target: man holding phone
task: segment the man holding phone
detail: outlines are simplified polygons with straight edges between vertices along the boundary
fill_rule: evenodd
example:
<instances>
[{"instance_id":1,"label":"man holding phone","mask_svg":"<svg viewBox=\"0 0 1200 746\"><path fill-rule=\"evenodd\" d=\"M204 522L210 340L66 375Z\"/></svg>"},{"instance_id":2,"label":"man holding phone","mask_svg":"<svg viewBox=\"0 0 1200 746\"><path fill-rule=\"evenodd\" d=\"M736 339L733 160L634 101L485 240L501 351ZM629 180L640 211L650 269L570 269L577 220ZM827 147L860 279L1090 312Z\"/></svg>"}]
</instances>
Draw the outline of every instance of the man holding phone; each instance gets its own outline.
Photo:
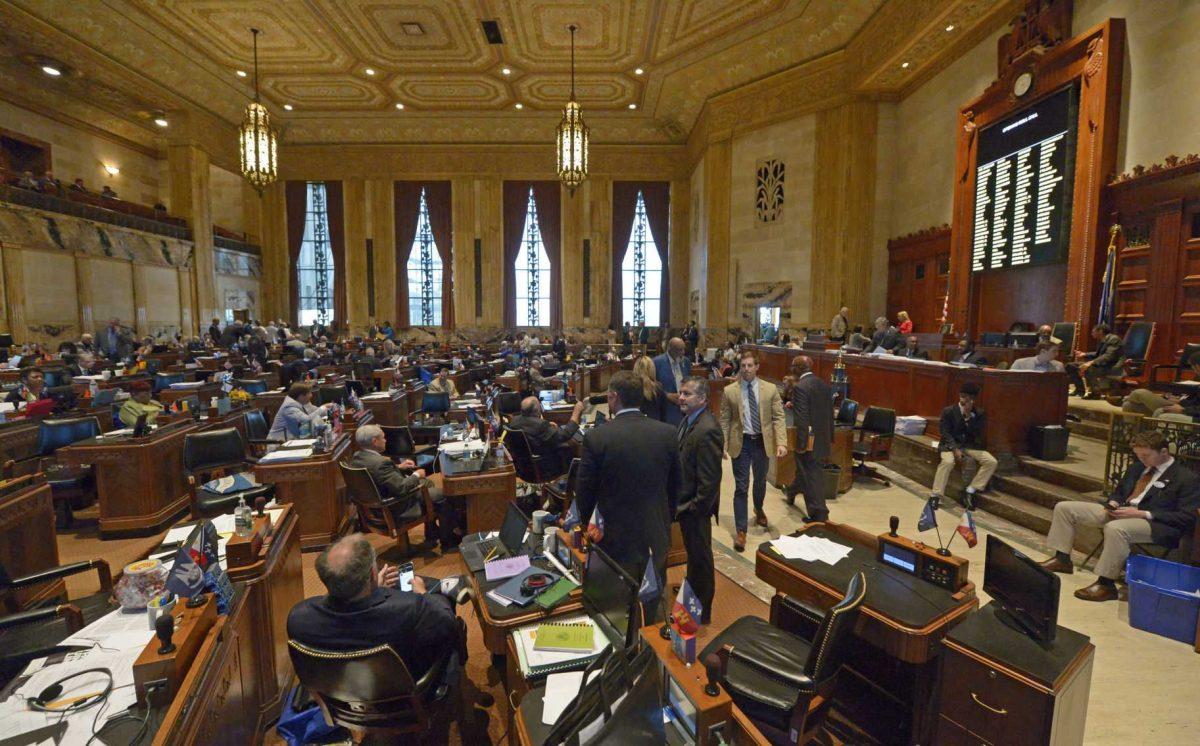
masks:
<instances>
[{"instance_id":1,"label":"man holding phone","mask_svg":"<svg viewBox=\"0 0 1200 746\"><path fill-rule=\"evenodd\" d=\"M1117 488L1105 504L1082 501L1059 502L1055 507L1047 544L1056 555L1040 564L1049 571L1073 574L1071 555L1076 529L1080 527L1101 528L1104 539L1103 548L1095 567L1098 578L1092 585L1075 591L1075 597L1088 601L1106 601L1118 598L1115 582L1123 569L1132 544L1152 542L1166 548L1175 548L1181 537L1193 531L1196 511L1200 504L1200 482L1194 474L1176 462L1169 449L1169 443L1162 431L1151 430L1136 433L1130 443L1136 459L1128 468Z\"/></svg>"}]
</instances>

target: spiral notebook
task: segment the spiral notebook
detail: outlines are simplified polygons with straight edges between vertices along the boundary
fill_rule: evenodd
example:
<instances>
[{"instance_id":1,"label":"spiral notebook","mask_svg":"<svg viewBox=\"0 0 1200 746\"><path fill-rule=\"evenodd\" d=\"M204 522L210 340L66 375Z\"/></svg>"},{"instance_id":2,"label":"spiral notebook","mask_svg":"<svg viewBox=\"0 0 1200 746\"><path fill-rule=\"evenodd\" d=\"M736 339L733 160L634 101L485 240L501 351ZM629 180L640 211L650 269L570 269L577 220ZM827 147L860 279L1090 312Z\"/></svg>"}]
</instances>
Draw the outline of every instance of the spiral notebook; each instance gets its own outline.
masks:
<instances>
[{"instance_id":1,"label":"spiral notebook","mask_svg":"<svg viewBox=\"0 0 1200 746\"><path fill-rule=\"evenodd\" d=\"M524 626L513 632L515 647L517 651L519 664L522 675L528 680L539 678L553 672L583 669L609 646L609 641L601 629L586 614L581 616L565 618L548 623L537 623ZM540 627L551 624L557 624L569 626L587 624L592 628L592 645L590 650L577 652L540 651L535 649L537 632Z\"/></svg>"}]
</instances>

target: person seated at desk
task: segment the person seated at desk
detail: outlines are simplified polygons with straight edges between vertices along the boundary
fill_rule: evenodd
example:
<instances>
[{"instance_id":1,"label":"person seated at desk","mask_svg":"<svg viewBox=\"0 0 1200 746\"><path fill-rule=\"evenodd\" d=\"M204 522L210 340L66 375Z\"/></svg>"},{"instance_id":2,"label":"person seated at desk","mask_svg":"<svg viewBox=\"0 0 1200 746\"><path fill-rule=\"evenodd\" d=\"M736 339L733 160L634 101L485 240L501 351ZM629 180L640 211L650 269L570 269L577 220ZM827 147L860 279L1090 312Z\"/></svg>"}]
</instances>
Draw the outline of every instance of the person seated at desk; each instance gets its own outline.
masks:
<instances>
[{"instance_id":1,"label":"person seated at desk","mask_svg":"<svg viewBox=\"0 0 1200 746\"><path fill-rule=\"evenodd\" d=\"M546 376L542 374L543 365L542 361L537 357L533 357L530 361L528 372L529 390L534 393L545 390L562 388L562 382L558 378L551 376Z\"/></svg>"},{"instance_id":2,"label":"person seated at desk","mask_svg":"<svg viewBox=\"0 0 1200 746\"><path fill-rule=\"evenodd\" d=\"M885 351L894 352L904 344L902 336L896 327L890 325L886 317L880 316L875 321L876 330L869 345L863 351L869 353Z\"/></svg>"},{"instance_id":3,"label":"person seated at desk","mask_svg":"<svg viewBox=\"0 0 1200 746\"><path fill-rule=\"evenodd\" d=\"M97 349L92 333L83 333L80 338L80 341L76 344L78 352L85 353L96 353Z\"/></svg>"},{"instance_id":4,"label":"person seated at desk","mask_svg":"<svg viewBox=\"0 0 1200 746\"><path fill-rule=\"evenodd\" d=\"M988 361L980 354L976 352L974 340L964 338L959 340L956 350L948 361L950 364L967 365L972 365L980 367L984 367L988 365Z\"/></svg>"},{"instance_id":5,"label":"person seated at desk","mask_svg":"<svg viewBox=\"0 0 1200 746\"><path fill-rule=\"evenodd\" d=\"M856 325L850 334L844 346L847 350L855 352L861 352L870 346L871 342L870 338L863 334L863 327L860 325Z\"/></svg>"},{"instance_id":6,"label":"person seated at desk","mask_svg":"<svg viewBox=\"0 0 1200 746\"><path fill-rule=\"evenodd\" d=\"M1093 353L1076 352L1076 361L1066 365L1066 371L1075 387L1074 394L1087 399L1096 399L1101 396L1096 389L1101 379L1110 377L1121 372L1124 362L1122 338L1111 332L1108 324L1100 323L1091 329L1091 336L1097 343L1097 349Z\"/></svg>"},{"instance_id":7,"label":"person seated at desk","mask_svg":"<svg viewBox=\"0 0 1200 746\"><path fill-rule=\"evenodd\" d=\"M427 392L432 393L444 393L448 394L451 400L457 399L460 395L453 380L449 376L449 368L446 366L441 366L436 377L427 385Z\"/></svg>"},{"instance_id":8,"label":"person seated at desk","mask_svg":"<svg viewBox=\"0 0 1200 746\"><path fill-rule=\"evenodd\" d=\"M380 361L376 356L374 347L367 346L362 353L354 355L353 362L369 364L373 370L383 367Z\"/></svg>"},{"instance_id":9,"label":"person seated at desk","mask_svg":"<svg viewBox=\"0 0 1200 746\"><path fill-rule=\"evenodd\" d=\"M587 404L584 400L578 401L573 408L570 421L560 427L544 419L541 401L535 396L528 396L522 400L520 414L512 418L509 424L510 429L521 430L526 436L533 455L547 455L568 443L579 430L580 419Z\"/></svg>"},{"instance_id":10,"label":"person seated at desk","mask_svg":"<svg viewBox=\"0 0 1200 746\"><path fill-rule=\"evenodd\" d=\"M926 351L919 349L917 337L909 335L906 339L905 347L894 353L899 357L914 359L930 360L929 355Z\"/></svg>"},{"instance_id":11,"label":"person seated at desk","mask_svg":"<svg viewBox=\"0 0 1200 746\"><path fill-rule=\"evenodd\" d=\"M1037 337L1038 341L1049 341L1061 346L1062 341L1056 337L1053 336L1053 326L1049 324L1041 324L1037 330Z\"/></svg>"},{"instance_id":12,"label":"person seated at desk","mask_svg":"<svg viewBox=\"0 0 1200 746\"><path fill-rule=\"evenodd\" d=\"M1166 436L1158 430L1136 432L1129 442L1136 459L1127 469L1116 489L1105 505L1089 501L1066 501L1056 504L1046 544L1056 554L1040 564L1047 570L1067 574L1073 573L1071 554L1077 527L1085 527L1103 530L1103 547L1095 566L1098 581L1074 592L1076 599L1099 602L1118 599L1115 582L1125 566L1131 545L1150 542L1169 549L1175 548L1182 537L1194 531L1196 511L1200 506L1200 480L1172 457Z\"/></svg>"},{"instance_id":13,"label":"person seated at desk","mask_svg":"<svg viewBox=\"0 0 1200 746\"><path fill-rule=\"evenodd\" d=\"M21 383L15 388L9 391L4 401L8 403L18 405L48 398L47 391L44 382L44 375L42 371L34 368L24 368L21 374Z\"/></svg>"},{"instance_id":14,"label":"person seated at desk","mask_svg":"<svg viewBox=\"0 0 1200 746\"><path fill-rule=\"evenodd\" d=\"M980 391L979 385L969 381L962 384L959 395L959 402L944 408L940 418L940 439L938 445L940 461L935 474L932 495L942 497L951 472L956 463L961 463L968 457L974 459L978 466L976 474L966 489L963 504L966 509L975 510L975 494L984 491L999 462L984 449L986 425L986 414L974 406Z\"/></svg>"},{"instance_id":15,"label":"person seated at desk","mask_svg":"<svg viewBox=\"0 0 1200 746\"><path fill-rule=\"evenodd\" d=\"M311 437L313 426L323 420L326 412L335 405L330 403L317 407L311 404L314 389L307 383L293 383L274 418L267 439L282 441Z\"/></svg>"},{"instance_id":16,"label":"person seated at desk","mask_svg":"<svg viewBox=\"0 0 1200 746\"><path fill-rule=\"evenodd\" d=\"M398 589L399 569L388 564L378 568L375 550L364 535L356 533L338 539L321 553L315 563L318 576L326 588L326 595L306 598L291 609L287 621L288 637L312 648L340 651L357 650L388 644L403 661L414 681L424 675L448 647L456 650L448 668L445 682L456 682L462 666L463 628L456 617L451 599L439 593L427 593L424 578L413 575L411 592Z\"/></svg>"},{"instance_id":17,"label":"person seated at desk","mask_svg":"<svg viewBox=\"0 0 1200 746\"><path fill-rule=\"evenodd\" d=\"M1200 415L1200 385L1195 392L1180 396L1159 394L1148 389L1136 389L1126 396L1122 404L1122 411L1150 416L1157 418L1183 422L1194 422ZM1192 354L1186 363L1198 380L1200 380L1200 351Z\"/></svg>"},{"instance_id":18,"label":"person seated at desk","mask_svg":"<svg viewBox=\"0 0 1200 746\"><path fill-rule=\"evenodd\" d=\"M152 399L152 391L150 383L146 381L134 381L130 388L131 396L120 407L118 414L120 421L127 427L134 427L141 415L145 414L147 423L153 423L157 416L164 409L162 404Z\"/></svg>"},{"instance_id":19,"label":"person seated at desk","mask_svg":"<svg viewBox=\"0 0 1200 746\"><path fill-rule=\"evenodd\" d=\"M1035 348L1035 355L1014 360L1009 370L1017 371L1062 372L1066 369L1064 364L1057 360L1059 349L1059 344L1051 341L1039 341Z\"/></svg>"}]
</instances>

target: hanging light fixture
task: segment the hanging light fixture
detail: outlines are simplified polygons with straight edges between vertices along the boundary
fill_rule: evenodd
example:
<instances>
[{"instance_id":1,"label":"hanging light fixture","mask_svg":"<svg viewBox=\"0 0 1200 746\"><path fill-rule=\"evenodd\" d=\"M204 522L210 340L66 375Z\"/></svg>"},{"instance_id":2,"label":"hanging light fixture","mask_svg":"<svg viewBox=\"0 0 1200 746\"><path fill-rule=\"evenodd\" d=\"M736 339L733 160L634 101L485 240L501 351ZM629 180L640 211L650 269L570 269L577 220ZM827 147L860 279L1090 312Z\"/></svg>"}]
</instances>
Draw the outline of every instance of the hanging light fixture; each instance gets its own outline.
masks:
<instances>
[{"instance_id":1,"label":"hanging light fixture","mask_svg":"<svg viewBox=\"0 0 1200 746\"><path fill-rule=\"evenodd\" d=\"M588 177L588 150L589 130L584 122L580 106L575 99L575 79L574 36L577 28L574 24L569 27L571 35L571 91L570 98L564 109L563 117L557 129L557 171L560 179L572 193Z\"/></svg>"},{"instance_id":2,"label":"hanging light fixture","mask_svg":"<svg viewBox=\"0 0 1200 746\"><path fill-rule=\"evenodd\" d=\"M257 37L260 32L257 28L251 28L254 42L254 78L255 92L254 101L247 106L239 133L240 157L241 171L244 178L261 193L262 189L277 179L277 139L275 131L270 125L268 112L260 102L258 80Z\"/></svg>"}]
</instances>

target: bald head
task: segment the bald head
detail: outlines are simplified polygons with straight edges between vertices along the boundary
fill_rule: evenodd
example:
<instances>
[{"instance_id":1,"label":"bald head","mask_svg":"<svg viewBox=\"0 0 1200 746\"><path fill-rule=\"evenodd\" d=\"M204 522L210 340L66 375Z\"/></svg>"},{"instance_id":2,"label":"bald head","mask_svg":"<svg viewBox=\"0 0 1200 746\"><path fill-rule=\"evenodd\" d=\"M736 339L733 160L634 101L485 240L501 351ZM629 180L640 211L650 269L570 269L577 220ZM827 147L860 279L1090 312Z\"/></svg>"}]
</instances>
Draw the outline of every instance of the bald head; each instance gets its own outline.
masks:
<instances>
[{"instance_id":1,"label":"bald head","mask_svg":"<svg viewBox=\"0 0 1200 746\"><path fill-rule=\"evenodd\" d=\"M672 357L677 358L684 354L686 347L684 341L678 337L673 337L669 340L668 347L668 352Z\"/></svg>"},{"instance_id":2,"label":"bald head","mask_svg":"<svg viewBox=\"0 0 1200 746\"><path fill-rule=\"evenodd\" d=\"M347 603L368 595L373 589L376 554L374 550L363 534L355 533L346 536L336 541L324 550L316 561L316 570L330 597L337 602Z\"/></svg>"},{"instance_id":3,"label":"bald head","mask_svg":"<svg viewBox=\"0 0 1200 746\"><path fill-rule=\"evenodd\" d=\"M792 372L797 375L801 375L812 371L813 367L812 359L806 355L798 355L793 358L790 365Z\"/></svg>"},{"instance_id":4,"label":"bald head","mask_svg":"<svg viewBox=\"0 0 1200 746\"><path fill-rule=\"evenodd\" d=\"M523 399L521 403L521 413L525 416L541 416L542 412L540 400L535 396L528 396Z\"/></svg>"}]
</instances>

